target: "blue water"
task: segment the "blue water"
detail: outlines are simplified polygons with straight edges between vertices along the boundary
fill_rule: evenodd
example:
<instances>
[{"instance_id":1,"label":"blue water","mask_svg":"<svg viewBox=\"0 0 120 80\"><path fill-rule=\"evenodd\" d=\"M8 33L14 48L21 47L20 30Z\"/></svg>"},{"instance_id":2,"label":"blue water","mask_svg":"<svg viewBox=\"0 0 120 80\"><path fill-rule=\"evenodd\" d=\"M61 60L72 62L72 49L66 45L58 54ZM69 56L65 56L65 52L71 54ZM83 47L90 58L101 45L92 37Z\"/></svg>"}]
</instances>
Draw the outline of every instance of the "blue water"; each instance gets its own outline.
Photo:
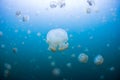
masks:
<instances>
[{"instance_id":1,"label":"blue water","mask_svg":"<svg viewBox=\"0 0 120 80\"><path fill-rule=\"evenodd\" d=\"M49 4L50 0L43 0L45 1L39 0L0 0L0 31L4 34L0 38L0 80L120 80L120 57L120 4L120 0L96 0L96 4L92 7L89 7L92 9L91 13L86 13L85 11L87 4L87 2L84 6L85 1L79 0L65 0L66 4L63 8L55 7L57 8L50 8ZM46 41L46 36L49 31L57 28L61 28L65 30L68 34L68 41L69 45L68 49L61 51L51 52L53 51L48 50L48 45ZM89 58L87 63L83 63L79 62L78 57L81 52L87 54ZM103 64L97 66L94 62L94 58L99 54L103 56L104 60ZM60 69L60 74L57 76L51 72L56 68ZM29 20L25 22L21 20L23 15L29 15ZM6 67L5 64L9 64L11 67L8 74L5 74ZM16 16L16 11L21 11L21 16L19 17ZM98 7L98 12L95 12L94 7ZM13 48L17 48L17 52L13 52ZM71 63L71 67L66 66L67 63ZM38 31L42 35L37 36ZM51 61L55 63L55 65L51 65ZM114 70L109 69L114 66ZM75 57L71 57L71 55L75 55ZM2 47L3 44L6 47Z\"/></svg>"}]
</instances>

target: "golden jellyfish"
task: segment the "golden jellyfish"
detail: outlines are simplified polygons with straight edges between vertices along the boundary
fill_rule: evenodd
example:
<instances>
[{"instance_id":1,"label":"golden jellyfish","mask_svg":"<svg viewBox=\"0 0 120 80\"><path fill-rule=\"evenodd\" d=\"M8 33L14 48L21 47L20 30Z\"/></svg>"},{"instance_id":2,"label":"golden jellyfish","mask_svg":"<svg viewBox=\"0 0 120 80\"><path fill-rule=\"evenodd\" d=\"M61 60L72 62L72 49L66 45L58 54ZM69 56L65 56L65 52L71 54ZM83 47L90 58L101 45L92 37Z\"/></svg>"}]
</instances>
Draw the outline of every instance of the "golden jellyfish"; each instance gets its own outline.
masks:
<instances>
[{"instance_id":1,"label":"golden jellyfish","mask_svg":"<svg viewBox=\"0 0 120 80\"><path fill-rule=\"evenodd\" d=\"M94 62L96 65L100 65L103 64L104 60L103 56L99 55L95 57Z\"/></svg>"},{"instance_id":2,"label":"golden jellyfish","mask_svg":"<svg viewBox=\"0 0 120 80\"><path fill-rule=\"evenodd\" d=\"M61 51L67 49L69 44L68 44L67 40L68 42L68 36L67 32L63 29L59 28L55 29L50 30L47 34L46 41L49 45L49 48L47 48L53 52L57 52L55 51L57 50Z\"/></svg>"},{"instance_id":3,"label":"golden jellyfish","mask_svg":"<svg viewBox=\"0 0 120 80\"><path fill-rule=\"evenodd\" d=\"M86 53L82 53L78 56L78 60L82 63L87 63L88 59L88 55L84 54Z\"/></svg>"}]
</instances>

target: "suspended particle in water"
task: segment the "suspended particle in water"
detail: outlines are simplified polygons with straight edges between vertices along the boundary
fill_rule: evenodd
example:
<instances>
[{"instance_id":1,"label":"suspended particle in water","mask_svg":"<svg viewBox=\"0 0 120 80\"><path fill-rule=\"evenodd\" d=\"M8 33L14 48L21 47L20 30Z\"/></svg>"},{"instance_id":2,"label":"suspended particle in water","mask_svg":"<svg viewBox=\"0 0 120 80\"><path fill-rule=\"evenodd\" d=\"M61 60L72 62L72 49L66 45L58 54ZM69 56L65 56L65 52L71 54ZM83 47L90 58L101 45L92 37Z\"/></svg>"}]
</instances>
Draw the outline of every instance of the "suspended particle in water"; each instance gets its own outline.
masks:
<instances>
[{"instance_id":1,"label":"suspended particle in water","mask_svg":"<svg viewBox=\"0 0 120 80\"><path fill-rule=\"evenodd\" d=\"M52 75L59 76L61 72L62 71L58 68L54 68L52 72L54 74Z\"/></svg>"},{"instance_id":2,"label":"suspended particle in water","mask_svg":"<svg viewBox=\"0 0 120 80\"><path fill-rule=\"evenodd\" d=\"M110 47L110 44L108 43L105 45L108 47Z\"/></svg>"},{"instance_id":3,"label":"suspended particle in water","mask_svg":"<svg viewBox=\"0 0 120 80\"><path fill-rule=\"evenodd\" d=\"M54 29L50 30L47 34L47 38L46 41L49 45L49 48L47 48L53 52L56 52L57 49L60 51L64 50L68 48L68 44L67 40L68 42L68 37L67 33L64 29L58 28L59 29Z\"/></svg>"},{"instance_id":4,"label":"suspended particle in water","mask_svg":"<svg viewBox=\"0 0 120 80\"><path fill-rule=\"evenodd\" d=\"M70 56L73 58L77 57L76 56L74 53Z\"/></svg>"},{"instance_id":5,"label":"suspended particle in water","mask_svg":"<svg viewBox=\"0 0 120 80\"><path fill-rule=\"evenodd\" d=\"M52 57L53 56L48 56L48 60L49 58L51 61Z\"/></svg>"},{"instance_id":6,"label":"suspended particle in water","mask_svg":"<svg viewBox=\"0 0 120 80\"><path fill-rule=\"evenodd\" d=\"M97 65L99 65L103 64L104 60L103 56L99 55L97 55L94 60L94 63Z\"/></svg>"},{"instance_id":7,"label":"suspended particle in water","mask_svg":"<svg viewBox=\"0 0 120 80\"><path fill-rule=\"evenodd\" d=\"M1 48L5 48L5 45L3 44L1 44Z\"/></svg>"},{"instance_id":8,"label":"suspended particle in water","mask_svg":"<svg viewBox=\"0 0 120 80\"><path fill-rule=\"evenodd\" d=\"M28 29L27 34L31 34L31 31L29 30Z\"/></svg>"},{"instance_id":9,"label":"suspended particle in water","mask_svg":"<svg viewBox=\"0 0 120 80\"><path fill-rule=\"evenodd\" d=\"M0 37L2 37L3 36L3 32L1 30L0 32Z\"/></svg>"},{"instance_id":10,"label":"suspended particle in water","mask_svg":"<svg viewBox=\"0 0 120 80\"><path fill-rule=\"evenodd\" d=\"M100 79L104 79L104 75L102 75L101 74Z\"/></svg>"},{"instance_id":11,"label":"suspended particle in water","mask_svg":"<svg viewBox=\"0 0 120 80\"><path fill-rule=\"evenodd\" d=\"M24 41L20 44L24 45L26 43Z\"/></svg>"},{"instance_id":12,"label":"suspended particle in water","mask_svg":"<svg viewBox=\"0 0 120 80\"><path fill-rule=\"evenodd\" d=\"M84 54L86 53L81 53L80 55L79 53L78 60L82 63L87 63L88 59L88 55Z\"/></svg>"},{"instance_id":13,"label":"suspended particle in water","mask_svg":"<svg viewBox=\"0 0 120 80\"><path fill-rule=\"evenodd\" d=\"M16 11L16 16L19 17L21 16L21 11Z\"/></svg>"},{"instance_id":14,"label":"suspended particle in water","mask_svg":"<svg viewBox=\"0 0 120 80\"><path fill-rule=\"evenodd\" d=\"M23 22L25 22L29 21L29 16L28 15L24 15L22 19Z\"/></svg>"},{"instance_id":15,"label":"suspended particle in water","mask_svg":"<svg viewBox=\"0 0 120 80\"><path fill-rule=\"evenodd\" d=\"M50 4L51 9L52 8L56 8L57 6L57 2L55 1L51 1Z\"/></svg>"},{"instance_id":16,"label":"suspended particle in water","mask_svg":"<svg viewBox=\"0 0 120 80\"><path fill-rule=\"evenodd\" d=\"M15 29L15 33L19 32L17 31L19 30Z\"/></svg>"},{"instance_id":17,"label":"suspended particle in water","mask_svg":"<svg viewBox=\"0 0 120 80\"><path fill-rule=\"evenodd\" d=\"M41 35L40 31L39 33L38 31L37 36L40 37Z\"/></svg>"},{"instance_id":18,"label":"suspended particle in water","mask_svg":"<svg viewBox=\"0 0 120 80\"><path fill-rule=\"evenodd\" d=\"M16 48L14 48L12 49L13 53L17 53L18 49Z\"/></svg>"},{"instance_id":19,"label":"suspended particle in water","mask_svg":"<svg viewBox=\"0 0 120 80\"><path fill-rule=\"evenodd\" d=\"M5 62L4 66L7 70L11 70L12 66L10 64L6 63Z\"/></svg>"}]
</instances>

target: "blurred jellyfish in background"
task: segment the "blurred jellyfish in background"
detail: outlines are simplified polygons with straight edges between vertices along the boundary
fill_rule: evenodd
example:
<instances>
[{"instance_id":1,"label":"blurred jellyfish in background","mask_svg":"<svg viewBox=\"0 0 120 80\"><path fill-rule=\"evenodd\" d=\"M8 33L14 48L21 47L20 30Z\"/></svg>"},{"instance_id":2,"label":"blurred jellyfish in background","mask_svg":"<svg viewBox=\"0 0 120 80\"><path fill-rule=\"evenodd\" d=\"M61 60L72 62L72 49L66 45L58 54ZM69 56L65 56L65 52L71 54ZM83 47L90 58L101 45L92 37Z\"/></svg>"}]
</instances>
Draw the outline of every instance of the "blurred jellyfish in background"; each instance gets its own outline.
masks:
<instances>
[{"instance_id":1,"label":"blurred jellyfish in background","mask_svg":"<svg viewBox=\"0 0 120 80\"><path fill-rule=\"evenodd\" d=\"M57 6L57 2L55 1L51 1L50 4L50 8L56 8Z\"/></svg>"},{"instance_id":2,"label":"blurred jellyfish in background","mask_svg":"<svg viewBox=\"0 0 120 80\"><path fill-rule=\"evenodd\" d=\"M10 71L12 67L10 64L6 63L4 65L5 68L4 73L4 77L6 78L10 76Z\"/></svg>"},{"instance_id":3,"label":"blurred jellyfish in background","mask_svg":"<svg viewBox=\"0 0 120 80\"><path fill-rule=\"evenodd\" d=\"M88 55L84 54L86 53L82 53L78 56L78 60L82 63L87 63L88 59Z\"/></svg>"},{"instance_id":4,"label":"blurred jellyfish in background","mask_svg":"<svg viewBox=\"0 0 120 80\"><path fill-rule=\"evenodd\" d=\"M1 44L1 48L5 48L5 44Z\"/></svg>"},{"instance_id":5,"label":"blurred jellyfish in background","mask_svg":"<svg viewBox=\"0 0 120 80\"><path fill-rule=\"evenodd\" d=\"M29 16L28 15L24 15L22 18L22 21L25 22L29 21Z\"/></svg>"},{"instance_id":6,"label":"blurred jellyfish in background","mask_svg":"<svg viewBox=\"0 0 120 80\"><path fill-rule=\"evenodd\" d=\"M61 72L59 68L54 68L52 72L54 74L52 75L59 76Z\"/></svg>"},{"instance_id":7,"label":"blurred jellyfish in background","mask_svg":"<svg viewBox=\"0 0 120 80\"><path fill-rule=\"evenodd\" d=\"M96 5L95 4L94 0L87 0L87 2L89 5L90 6Z\"/></svg>"},{"instance_id":8,"label":"blurred jellyfish in background","mask_svg":"<svg viewBox=\"0 0 120 80\"><path fill-rule=\"evenodd\" d=\"M89 14L91 13L91 8L86 8L86 13Z\"/></svg>"},{"instance_id":9,"label":"blurred jellyfish in background","mask_svg":"<svg viewBox=\"0 0 120 80\"><path fill-rule=\"evenodd\" d=\"M56 65L54 61L52 61L51 64L51 66L55 66Z\"/></svg>"},{"instance_id":10,"label":"blurred jellyfish in background","mask_svg":"<svg viewBox=\"0 0 120 80\"><path fill-rule=\"evenodd\" d=\"M0 32L0 37L2 37L3 36L3 32L1 30Z\"/></svg>"},{"instance_id":11,"label":"blurred jellyfish in background","mask_svg":"<svg viewBox=\"0 0 120 80\"><path fill-rule=\"evenodd\" d=\"M73 65L69 62L65 65L69 68L73 67L71 66Z\"/></svg>"},{"instance_id":12,"label":"blurred jellyfish in background","mask_svg":"<svg viewBox=\"0 0 120 80\"><path fill-rule=\"evenodd\" d=\"M115 67L113 66L109 68L110 71L114 71L115 69Z\"/></svg>"},{"instance_id":13,"label":"blurred jellyfish in background","mask_svg":"<svg viewBox=\"0 0 120 80\"><path fill-rule=\"evenodd\" d=\"M103 64L104 60L103 56L99 55L95 57L94 62L96 65L100 65Z\"/></svg>"},{"instance_id":14,"label":"blurred jellyfish in background","mask_svg":"<svg viewBox=\"0 0 120 80\"><path fill-rule=\"evenodd\" d=\"M16 48L14 48L12 49L13 53L17 53L18 49Z\"/></svg>"},{"instance_id":15,"label":"blurred jellyfish in background","mask_svg":"<svg viewBox=\"0 0 120 80\"><path fill-rule=\"evenodd\" d=\"M21 16L21 11L16 11L16 16L19 17Z\"/></svg>"},{"instance_id":16,"label":"blurred jellyfish in background","mask_svg":"<svg viewBox=\"0 0 120 80\"><path fill-rule=\"evenodd\" d=\"M59 28L57 29L53 29L49 31L46 38L47 38L46 42L49 44L49 48L48 49L52 51L53 52L54 52L58 49L60 51L64 50L68 48L68 41L67 43L68 39L68 35L66 31L63 29Z\"/></svg>"},{"instance_id":17,"label":"blurred jellyfish in background","mask_svg":"<svg viewBox=\"0 0 120 80\"><path fill-rule=\"evenodd\" d=\"M6 78L10 76L10 71L6 69L5 71L4 69L4 77Z\"/></svg>"},{"instance_id":18,"label":"blurred jellyfish in background","mask_svg":"<svg viewBox=\"0 0 120 80\"><path fill-rule=\"evenodd\" d=\"M10 64L6 63L5 62L4 67L8 70L10 70L12 68Z\"/></svg>"},{"instance_id":19,"label":"blurred jellyfish in background","mask_svg":"<svg viewBox=\"0 0 120 80\"><path fill-rule=\"evenodd\" d=\"M66 3L65 4L65 0L59 0L58 2L58 6L61 8L65 7Z\"/></svg>"}]
</instances>

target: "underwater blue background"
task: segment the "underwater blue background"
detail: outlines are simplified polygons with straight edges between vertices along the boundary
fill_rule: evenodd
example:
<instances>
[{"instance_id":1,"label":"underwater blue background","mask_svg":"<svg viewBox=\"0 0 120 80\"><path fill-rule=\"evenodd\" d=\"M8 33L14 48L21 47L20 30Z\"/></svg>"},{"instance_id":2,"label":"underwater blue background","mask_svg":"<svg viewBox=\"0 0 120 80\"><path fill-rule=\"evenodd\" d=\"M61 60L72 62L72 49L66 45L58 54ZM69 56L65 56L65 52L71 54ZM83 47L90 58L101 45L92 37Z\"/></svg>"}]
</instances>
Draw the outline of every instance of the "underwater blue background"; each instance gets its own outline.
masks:
<instances>
[{"instance_id":1,"label":"underwater blue background","mask_svg":"<svg viewBox=\"0 0 120 80\"><path fill-rule=\"evenodd\" d=\"M54 9L49 7L50 0L13 0L0 0L0 31L4 33L0 38L0 46L5 44L4 48L0 47L0 80L120 80L120 24L120 0L95 0L97 1L95 5L100 10L96 13L93 9L90 14L84 11L85 7L80 7L79 2L85 0L66 0L66 4L65 7L61 8L58 7ZM67 31L68 35L68 40L69 46L67 50L61 51L52 52L48 49L48 45L46 42L46 36L49 31L56 28L61 28ZM88 62L84 64L78 61L78 55L81 53L86 53L89 57ZM94 64L94 58L99 54L103 56L104 60L103 64L98 66ZM29 15L30 19L24 23L21 19L21 17L16 17L16 11L21 11L21 15ZM5 68L4 64L7 63L11 65L11 69L8 77L4 77L4 72ZM52 70L55 68L59 68L61 72L59 76L52 75ZM13 48L18 48L16 53L13 52ZM55 66L51 66L51 62L55 62ZM71 63L71 67L66 66L67 63ZM110 69L112 66L116 69L112 71ZM37 36L38 31L40 34L40 36ZM75 57L71 57L74 53ZM30 32L28 35L28 30ZM88 7L87 3L86 4Z\"/></svg>"}]
</instances>

